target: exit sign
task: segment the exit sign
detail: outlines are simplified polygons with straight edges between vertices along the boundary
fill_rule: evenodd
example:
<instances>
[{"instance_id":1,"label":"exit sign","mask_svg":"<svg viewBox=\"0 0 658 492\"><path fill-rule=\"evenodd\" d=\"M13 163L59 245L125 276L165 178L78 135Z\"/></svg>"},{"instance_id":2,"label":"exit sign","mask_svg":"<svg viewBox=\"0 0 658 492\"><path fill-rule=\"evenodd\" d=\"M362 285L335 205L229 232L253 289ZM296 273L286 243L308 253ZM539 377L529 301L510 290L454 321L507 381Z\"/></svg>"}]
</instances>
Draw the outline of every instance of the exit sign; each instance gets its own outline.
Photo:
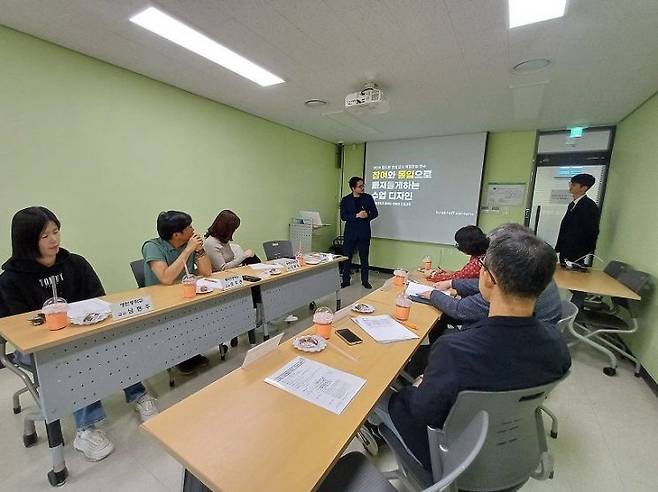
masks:
<instances>
[{"instance_id":1,"label":"exit sign","mask_svg":"<svg viewBox=\"0 0 658 492\"><path fill-rule=\"evenodd\" d=\"M585 129L585 127L574 127L569 129L570 131L569 138L579 138L583 136L583 133Z\"/></svg>"}]
</instances>

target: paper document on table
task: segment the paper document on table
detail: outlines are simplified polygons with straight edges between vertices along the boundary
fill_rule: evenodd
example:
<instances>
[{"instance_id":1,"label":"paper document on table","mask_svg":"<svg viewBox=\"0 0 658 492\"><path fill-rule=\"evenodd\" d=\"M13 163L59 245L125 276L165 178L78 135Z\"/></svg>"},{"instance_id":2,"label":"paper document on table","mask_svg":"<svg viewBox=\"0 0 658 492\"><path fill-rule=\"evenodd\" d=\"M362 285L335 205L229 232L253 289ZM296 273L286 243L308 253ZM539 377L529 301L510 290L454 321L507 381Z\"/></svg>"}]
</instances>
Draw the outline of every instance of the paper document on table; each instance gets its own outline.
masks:
<instances>
[{"instance_id":1,"label":"paper document on table","mask_svg":"<svg viewBox=\"0 0 658 492\"><path fill-rule=\"evenodd\" d=\"M251 268L255 270L260 270L264 271L277 269L277 266L275 265L260 263L255 263L257 264L253 264L247 265Z\"/></svg>"},{"instance_id":2,"label":"paper document on table","mask_svg":"<svg viewBox=\"0 0 658 492\"><path fill-rule=\"evenodd\" d=\"M389 315L378 315L376 316L365 316L353 317L352 320L374 339L378 342L383 343L388 343L406 340L417 339L420 337L396 321Z\"/></svg>"},{"instance_id":3,"label":"paper document on table","mask_svg":"<svg viewBox=\"0 0 658 492\"><path fill-rule=\"evenodd\" d=\"M405 292L406 296L415 295L419 295L424 292L434 290L433 286L421 284L416 282L410 281Z\"/></svg>"},{"instance_id":4,"label":"paper document on table","mask_svg":"<svg viewBox=\"0 0 658 492\"><path fill-rule=\"evenodd\" d=\"M410 296L414 295L419 296L421 293L436 290L431 286L426 285L410 281L405 292L405 296ZM449 290L439 291L445 295L450 295Z\"/></svg>"},{"instance_id":5,"label":"paper document on table","mask_svg":"<svg viewBox=\"0 0 658 492\"><path fill-rule=\"evenodd\" d=\"M297 357L267 378L265 382L338 415L342 412L365 384L366 380L315 361L301 357Z\"/></svg>"},{"instance_id":6,"label":"paper document on table","mask_svg":"<svg viewBox=\"0 0 658 492\"><path fill-rule=\"evenodd\" d=\"M70 303L68 306L68 314L69 318L82 318L91 313L97 313L102 314L111 312L110 303L97 298L96 298Z\"/></svg>"}]
</instances>

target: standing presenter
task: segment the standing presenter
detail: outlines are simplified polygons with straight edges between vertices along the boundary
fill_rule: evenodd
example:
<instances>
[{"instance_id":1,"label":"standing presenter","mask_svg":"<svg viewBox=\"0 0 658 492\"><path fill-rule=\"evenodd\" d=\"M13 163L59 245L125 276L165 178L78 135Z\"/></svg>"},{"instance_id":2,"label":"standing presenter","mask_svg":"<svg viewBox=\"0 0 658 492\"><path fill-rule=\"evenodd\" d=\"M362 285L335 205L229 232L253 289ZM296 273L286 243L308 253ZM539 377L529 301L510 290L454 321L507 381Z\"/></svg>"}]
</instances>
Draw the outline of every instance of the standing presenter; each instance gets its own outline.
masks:
<instances>
[{"instance_id":1,"label":"standing presenter","mask_svg":"<svg viewBox=\"0 0 658 492\"><path fill-rule=\"evenodd\" d=\"M371 235L370 222L378 216L378 212L372 196L364 192L364 182L362 177L350 177L349 184L352 192L342 198L340 206L341 220L345 221L344 240L344 253L347 258L343 266L343 279L340 287L345 287L350 285L351 268L352 264L351 259L356 249L360 258L361 282L366 289L373 288L368 280L369 268L368 258Z\"/></svg>"}]
</instances>

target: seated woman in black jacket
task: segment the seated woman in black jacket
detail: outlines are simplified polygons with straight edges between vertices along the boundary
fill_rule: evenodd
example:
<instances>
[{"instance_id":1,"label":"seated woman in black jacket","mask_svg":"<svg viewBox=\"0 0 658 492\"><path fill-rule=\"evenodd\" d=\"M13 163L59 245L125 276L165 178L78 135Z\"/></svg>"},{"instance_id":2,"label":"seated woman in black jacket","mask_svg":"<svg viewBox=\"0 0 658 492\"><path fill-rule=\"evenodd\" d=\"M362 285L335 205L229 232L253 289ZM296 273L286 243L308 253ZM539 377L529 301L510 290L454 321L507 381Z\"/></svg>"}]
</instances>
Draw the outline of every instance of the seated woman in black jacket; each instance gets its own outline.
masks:
<instances>
[{"instance_id":1,"label":"seated woman in black jacket","mask_svg":"<svg viewBox=\"0 0 658 492\"><path fill-rule=\"evenodd\" d=\"M0 276L0 312L7 316L20 314L41 309L45 301L53 296L49 279L55 278L58 294L68 302L75 302L105 295L102 284L90 264L81 256L71 253L60 247L60 222L51 211L43 207L29 207L14 214L11 227L12 245L12 257L1 267L4 271ZM101 401L97 401L74 412L76 435L73 444L74 448L83 453L89 461L100 461L114 450L114 445L102 430L94 426L106 417ZM127 402L133 402L143 421L158 413L154 398L147 393L144 385L140 382L124 389ZM16 358L25 364L32 365L31 355L16 352Z\"/></svg>"}]
</instances>

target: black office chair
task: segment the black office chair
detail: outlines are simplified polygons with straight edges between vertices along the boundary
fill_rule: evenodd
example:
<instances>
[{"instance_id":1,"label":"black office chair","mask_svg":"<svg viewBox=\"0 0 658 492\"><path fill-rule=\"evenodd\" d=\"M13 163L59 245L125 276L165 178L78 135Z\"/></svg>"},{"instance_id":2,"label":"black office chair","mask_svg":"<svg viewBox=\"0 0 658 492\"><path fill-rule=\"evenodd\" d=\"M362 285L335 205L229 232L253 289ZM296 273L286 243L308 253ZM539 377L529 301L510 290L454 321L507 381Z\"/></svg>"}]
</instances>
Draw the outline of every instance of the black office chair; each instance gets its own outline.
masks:
<instances>
[{"instance_id":1,"label":"black office chair","mask_svg":"<svg viewBox=\"0 0 658 492\"><path fill-rule=\"evenodd\" d=\"M633 333L639 329L638 321L640 301L628 299L612 297L610 309L588 309L587 306L579 312L573 324L569 326L570 333L578 339L568 345L572 346L576 343L583 342L605 354L610 361L610 365L603 368L604 374L608 376L616 375L617 359L612 351L615 351L635 364L635 376L640 377L641 363L637 358L628 353L627 349L620 336ZM651 276L645 272L637 271L629 267L620 272L616 277L618 281L642 297L646 296L652 288Z\"/></svg>"},{"instance_id":2,"label":"black office chair","mask_svg":"<svg viewBox=\"0 0 658 492\"><path fill-rule=\"evenodd\" d=\"M130 266L134 277L138 287L141 288L145 286L144 260L141 259L130 262Z\"/></svg>"},{"instance_id":3,"label":"black office chair","mask_svg":"<svg viewBox=\"0 0 658 492\"><path fill-rule=\"evenodd\" d=\"M613 307L610 304L606 303L603 296L596 294L590 294L585 297L583 307L586 309L612 312ZM613 278L617 279L621 273L633 268L628 264L620 261L612 260L604 267L604 272Z\"/></svg>"},{"instance_id":4,"label":"black office chair","mask_svg":"<svg viewBox=\"0 0 658 492\"><path fill-rule=\"evenodd\" d=\"M284 258L294 258L294 254L292 244L289 240L277 240L273 241L263 242L263 247L267 260L270 260Z\"/></svg>"}]
</instances>

